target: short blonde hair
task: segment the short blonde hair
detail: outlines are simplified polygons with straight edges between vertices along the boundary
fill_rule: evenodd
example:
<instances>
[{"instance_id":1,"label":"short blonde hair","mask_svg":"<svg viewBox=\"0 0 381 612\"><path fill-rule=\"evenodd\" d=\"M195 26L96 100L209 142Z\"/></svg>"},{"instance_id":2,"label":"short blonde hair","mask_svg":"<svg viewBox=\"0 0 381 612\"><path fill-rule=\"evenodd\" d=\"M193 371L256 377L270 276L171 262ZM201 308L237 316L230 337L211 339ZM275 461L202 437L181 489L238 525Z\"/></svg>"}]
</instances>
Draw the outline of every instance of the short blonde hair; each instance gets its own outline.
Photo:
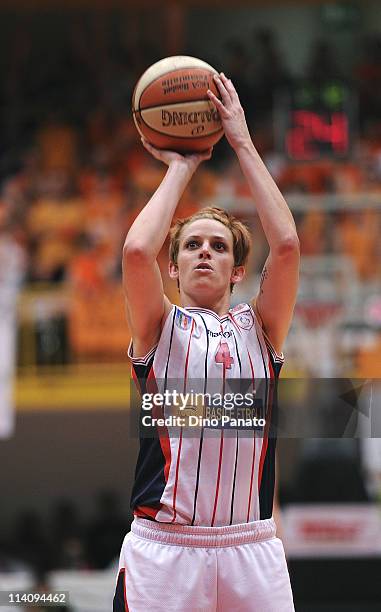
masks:
<instances>
[{"instance_id":1,"label":"short blonde hair","mask_svg":"<svg viewBox=\"0 0 381 612\"><path fill-rule=\"evenodd\" d=\"M251 236L247 226L232 215L224 210L216 207L206 207L189 217L177 220L170 231L169 260L175 264L177 264L181 234L184 227L194 221L201 219L212 219L220 222L231 231L233 239L233 254L235 267L245 265L247 261L251 246Z\"/></svg>"}]
</instances>

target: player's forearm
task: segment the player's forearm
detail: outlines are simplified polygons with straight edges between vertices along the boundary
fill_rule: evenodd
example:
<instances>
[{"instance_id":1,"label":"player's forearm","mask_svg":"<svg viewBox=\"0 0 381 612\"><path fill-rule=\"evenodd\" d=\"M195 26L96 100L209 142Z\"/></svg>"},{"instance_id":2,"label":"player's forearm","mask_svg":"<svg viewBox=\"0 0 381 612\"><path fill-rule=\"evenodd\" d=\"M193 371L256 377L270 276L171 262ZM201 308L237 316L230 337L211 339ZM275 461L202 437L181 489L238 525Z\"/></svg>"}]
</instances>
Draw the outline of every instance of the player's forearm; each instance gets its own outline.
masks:
<instances>
[{"instance_id":1,"label":"player's forearm","mask_svg":"<svg viewBox=\"0 0 381 612\"><path fill-rule=\"evenodd\" d=\"M292 215L284 198L255 148L252 142L237 147L236 151L240 164L241 168L250 188L263 229L271 250L275 252L287 249L298 249L298 239L295 224Z\"/></svg>"},{"instance_id":2,"label":"player's forearm","mask_svg":"<svg viewBox=\"0 0 381 612\"><path fill-rule=\"evenodd\" d=\"M170 165L164 178L160 185L149 201L140 213L132 225L127 235L124 246L124 254L141 252L146 257L156 259L164 243L170 228L173 216L179 201L193 173L183 162L174 161Z\"/></svg>"}]
</instances>

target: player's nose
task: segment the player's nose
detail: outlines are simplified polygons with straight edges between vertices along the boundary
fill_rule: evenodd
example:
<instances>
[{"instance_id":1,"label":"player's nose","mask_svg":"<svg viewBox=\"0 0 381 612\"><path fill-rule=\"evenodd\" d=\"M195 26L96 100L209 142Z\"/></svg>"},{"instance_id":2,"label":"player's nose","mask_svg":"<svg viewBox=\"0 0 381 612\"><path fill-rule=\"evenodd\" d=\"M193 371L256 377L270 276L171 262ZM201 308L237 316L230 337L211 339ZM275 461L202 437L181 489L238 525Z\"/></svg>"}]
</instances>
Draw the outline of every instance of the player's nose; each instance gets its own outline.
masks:
<instances>
[{"instance_id":1,"label":"player's nose","mask_svg":"<svg viewBox=\"0 0 381 612\"><path fill-rule=\"evenodd\" d=\"M199 255L201 259L204 258L210 258L210 246L208 242L204 242L202 245L201 250Z\"/></svg>"}]
</instances>

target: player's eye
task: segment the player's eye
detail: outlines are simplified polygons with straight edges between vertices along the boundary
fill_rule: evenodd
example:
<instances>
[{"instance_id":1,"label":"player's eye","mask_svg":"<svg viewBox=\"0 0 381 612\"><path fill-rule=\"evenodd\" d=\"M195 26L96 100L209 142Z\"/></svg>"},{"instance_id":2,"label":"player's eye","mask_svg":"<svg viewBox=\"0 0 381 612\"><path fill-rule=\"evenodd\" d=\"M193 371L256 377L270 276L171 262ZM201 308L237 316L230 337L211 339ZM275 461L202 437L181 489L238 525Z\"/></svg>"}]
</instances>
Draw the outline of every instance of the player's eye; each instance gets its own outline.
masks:
<instances>
[{"instance_id":1,"label":"player's eye","mask_svg":"<svg viewBox=\"0 0 381 612\"><path fill-rule=\"evenodd\" d=\"M193 249L198 247L199 245L198 241L194 240L190 240L186 242L186 248Z\"/></svg>"},{"instance_id":2,"label":"player's eye","mask_svg":"<svg viewBox=\"0 0 381 612\"><path fill-rule=\"evenodd\" d=\"M224 242L219 241L214 243L214 248L218 251L222 251L226 250L226 246Z\"/></svg>"}]
</instances>

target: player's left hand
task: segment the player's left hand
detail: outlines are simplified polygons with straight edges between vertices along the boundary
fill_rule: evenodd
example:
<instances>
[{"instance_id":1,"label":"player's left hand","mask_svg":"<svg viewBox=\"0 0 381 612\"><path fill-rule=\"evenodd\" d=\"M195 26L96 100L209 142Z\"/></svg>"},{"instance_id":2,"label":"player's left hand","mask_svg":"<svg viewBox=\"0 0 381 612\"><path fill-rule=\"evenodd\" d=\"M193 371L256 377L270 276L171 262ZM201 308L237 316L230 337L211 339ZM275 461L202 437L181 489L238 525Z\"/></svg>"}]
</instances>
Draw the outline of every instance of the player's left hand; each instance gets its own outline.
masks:
<instances>
[{"instance_id":1,"label":"player's left hand","mask_svg":"<svg viewBox=\"0 0 381 612\"><path fill-rule=\"evenodd\" d=\"M227 140L234 150L252 142L245 117L244 111L242 107L236 90L231 80L226 77L223 72L218 75L214 75L214 79L221 96L221 101L209 89L207 94L219 113Z\"/></svg>"},{"instance_id":2,"label":"player's left hand","mask_svg":"<svg viewBox=\"0 0 381 612\"><path fill-rule=\"evenodd\" d=\"M202 161L211 159L213 148L212 147L202 152L190 154L181 154L175 151L159 149L150 144L144 137L141 137L142 144L149 153L158 160L169 166L173 163L180 163L185 166L193 173Z\"/></svg>"}]
</instances>

